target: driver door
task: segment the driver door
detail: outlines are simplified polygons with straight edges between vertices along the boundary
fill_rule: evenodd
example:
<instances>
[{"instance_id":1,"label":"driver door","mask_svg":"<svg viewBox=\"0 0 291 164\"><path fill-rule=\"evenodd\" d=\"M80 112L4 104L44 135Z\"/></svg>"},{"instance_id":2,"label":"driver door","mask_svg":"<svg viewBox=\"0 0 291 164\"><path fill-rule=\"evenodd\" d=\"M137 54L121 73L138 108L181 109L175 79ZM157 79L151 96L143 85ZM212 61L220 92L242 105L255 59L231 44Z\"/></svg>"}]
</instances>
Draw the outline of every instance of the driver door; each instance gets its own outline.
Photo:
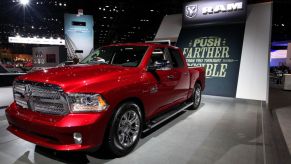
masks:
<instances>
[{"instance_id":1,"label":"driver door","mask_svg":"<svg viewBox=\"0 0 291 164\"><path fill-rule=\"evenodd\" d=\"M168 108L174 100L172 95L174 90L178 83L178 82L175 78L171 58L168 49L164 48L157 48L153 51L149 64L150 67L151 65L156 67L156 71L152 73L155 77L157 80L156 84L157 88L157 92L153 95L152 96L152 102L156 102L159 105L157 110L153 111L156 114L161 112Z\"/></svg>"}]
</instances>

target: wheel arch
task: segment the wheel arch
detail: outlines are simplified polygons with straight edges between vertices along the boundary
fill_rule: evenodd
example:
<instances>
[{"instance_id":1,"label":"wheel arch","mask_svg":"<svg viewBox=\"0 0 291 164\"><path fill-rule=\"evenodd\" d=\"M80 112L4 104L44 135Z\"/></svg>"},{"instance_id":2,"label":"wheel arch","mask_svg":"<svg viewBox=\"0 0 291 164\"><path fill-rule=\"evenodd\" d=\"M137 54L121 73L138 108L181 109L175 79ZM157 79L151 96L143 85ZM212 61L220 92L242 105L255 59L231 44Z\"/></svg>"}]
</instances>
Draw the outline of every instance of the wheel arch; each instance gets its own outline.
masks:
<instances>
[{"instance_id":1,"label":"wheel arch","mask_svg":"<svg viewBox=\"0 0 291 164\"><path fill-rule=\"evenodd\" d=\"M202 88L202 84L201 80L197 79L195 83L201 84L200 85ZM194 85L195 85L195 84L194 83Z\"/></svg>"},{"instance_id":2,"label":"wheel arch","mask_svg":"<svg viewBox=\"0 0 291 164\"><path fill-rule=\"evenodd\" d=\"M142 101L137 97L129 97L120 101L117 105L112 108L112 116L111 116L109 124L106 125L106 129L103 141L103 149L104 147L106 151L111 150L111 151L114 150L110 148L110 144L112 144L114 142L112 138L113 137L109 137L110 135L110 130L113 126L114 118L118 111L122 105L129 102L133 102L137 104L138 105L140 109L142 122L140 123L144 123L144 107ZM141 127L141 131L140 134L142 132L142 128L144 127ZM117 155L120 156L124 156L122 155ZM129 150L129 152L131 151L133 150ZM133 149L135 147L134 145ZM116 153L115 151L114 153Z\"/></svg>"},{"instance_id":3,"label":"wheel arch","mask_svg":"<svg viewBox=\"0 0 291 164\"><path fill-rule=\"evenodd\" d=\"M120 107L123 103L130 102L134 102L138 104L141 110L141 115L144 122L145 118L145 114L144 105L140 98L136 97L129 97L127 98L126 98L119 102L115 109L114 108L114 112L116 112L119 106Z\"/></svg>"}]
</instances>

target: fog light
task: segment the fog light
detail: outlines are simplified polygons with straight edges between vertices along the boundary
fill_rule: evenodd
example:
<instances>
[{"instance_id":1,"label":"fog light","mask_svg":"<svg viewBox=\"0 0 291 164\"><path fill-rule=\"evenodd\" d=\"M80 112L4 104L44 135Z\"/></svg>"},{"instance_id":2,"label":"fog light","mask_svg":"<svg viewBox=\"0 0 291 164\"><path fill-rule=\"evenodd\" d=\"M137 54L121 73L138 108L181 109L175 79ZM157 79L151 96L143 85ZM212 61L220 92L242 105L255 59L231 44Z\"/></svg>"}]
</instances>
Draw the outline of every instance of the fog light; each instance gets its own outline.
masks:
<instances>
[{"instance_id":1,"label":"fog light","mask_svg":"<svg viewBox=\"0 0 291 164\"><path fill-rule=\"evenodd\" d=\"M82 134L80 133L74 133L73 136L75 144L82 144Z\"/></svg>"}]
</instances>

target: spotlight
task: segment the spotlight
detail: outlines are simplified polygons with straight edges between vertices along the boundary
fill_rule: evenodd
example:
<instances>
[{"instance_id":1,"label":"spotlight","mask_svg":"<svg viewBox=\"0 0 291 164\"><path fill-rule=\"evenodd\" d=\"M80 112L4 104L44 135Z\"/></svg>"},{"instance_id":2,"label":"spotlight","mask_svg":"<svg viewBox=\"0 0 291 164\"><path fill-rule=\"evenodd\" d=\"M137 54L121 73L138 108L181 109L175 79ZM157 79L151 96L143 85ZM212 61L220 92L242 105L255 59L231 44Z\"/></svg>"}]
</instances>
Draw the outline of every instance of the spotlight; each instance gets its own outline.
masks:
<instances>
[{"instance_id":1,"label":"spotlight","mask_svg":"<svg viewBox=\"0 0 291 164\"><path fill-rule=\"evenodd\" d=\"M20 0L20 2L19 0L20 4L24 5L24 6L29 4L30 0Z\"/></svg>"}]
</instances>

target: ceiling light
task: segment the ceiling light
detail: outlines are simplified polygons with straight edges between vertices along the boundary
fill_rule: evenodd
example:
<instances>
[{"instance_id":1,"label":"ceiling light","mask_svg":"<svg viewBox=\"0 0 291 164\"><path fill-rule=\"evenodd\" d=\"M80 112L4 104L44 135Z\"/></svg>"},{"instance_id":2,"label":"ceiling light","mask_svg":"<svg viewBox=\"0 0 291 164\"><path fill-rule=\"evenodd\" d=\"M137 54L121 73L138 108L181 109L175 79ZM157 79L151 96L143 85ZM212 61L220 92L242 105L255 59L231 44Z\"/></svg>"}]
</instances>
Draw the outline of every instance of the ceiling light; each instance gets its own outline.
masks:
<instances>
[{"instance_id":1,"label":"ceiling light","mask_svg":"<svg viewBox=\"0 0 291 164\"><path fill-rule=\"evenodd\" d=\"M29 4L30 1L28 0L20 0L20 2L19 0L20 4L24 5L24 6Z\"/></svg>"}]
</instances>

